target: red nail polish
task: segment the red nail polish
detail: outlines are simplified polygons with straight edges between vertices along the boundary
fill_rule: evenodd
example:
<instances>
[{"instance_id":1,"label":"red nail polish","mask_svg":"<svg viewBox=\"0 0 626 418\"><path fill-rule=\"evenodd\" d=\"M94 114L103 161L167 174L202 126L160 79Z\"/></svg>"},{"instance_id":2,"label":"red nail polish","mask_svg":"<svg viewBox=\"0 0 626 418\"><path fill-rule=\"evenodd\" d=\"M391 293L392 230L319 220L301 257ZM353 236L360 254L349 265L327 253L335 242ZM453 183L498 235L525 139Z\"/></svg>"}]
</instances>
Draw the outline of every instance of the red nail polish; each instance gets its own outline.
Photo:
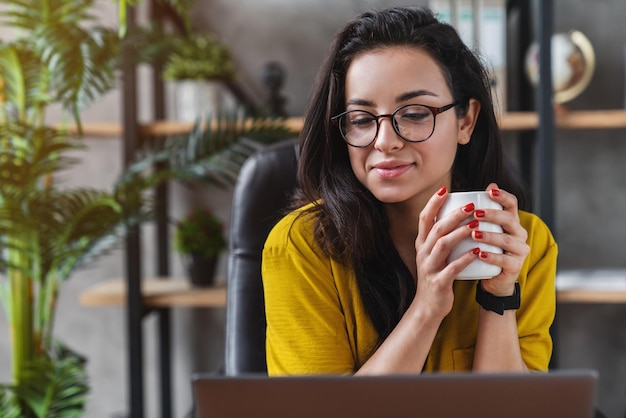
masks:
<instances>
[{"instance_id":1,"label":"red nail polish","mask_svg":"<svg viewBox=\"0 0 626 418\"><path fill-rule=\"evenodd\" d=\"M474 203L469 203L463 207L463 211L468 213L473 211L475 207Z\"/></svg>"},{"instance_id":2,"label":"red nail polish","mask_svg":"<svg viewBox=\"0 0 626 418\"><path fill-rule=\"evenodd\" d=\"M439 196L443 196L446 192L447 190L446 186L442 186L437 192L438 197Z\"/></svg>"},{"instance_id":3,"label":"red nail polish","mask_svg":"<svg viewBox=\"0 0 626 418\"><path fill-rule=\"evenodd\" d=\"M500 190L498 189L492 189L491 191L492 195L498 197L496 196L500 196Z\"/></svg>"},{"instance_id":4,"label":"red nail polish","mask_svg":"<svg viewBox=\"0 0 626 418\"><path fill-rule=\"evenodd\" d=\"M483 251L481 252L480 253L480 258L485 259L488 257L488 253Z\"/></svg>"},{"instance_id":5,"label":"red nail polish","mask_svg":"<svg viewBox=\"0 0 626 418\"><path fill-rule=\"evenodd\" d=\"M478 239L482 239L484 237L484 233L481 231L474 231L474 238Z\"/></svg>"},{"instance_id":6,"label":"red nail polish","mask_svg":"<svg viewBox=\"0 0 626 418\"><path fill-rule=\"evenodd\" d=\"M481 218L485 216L485 211L480 209L479 209L474 212L476 217Z\"/></svg>"},{"instance_id":7,"label":"red nail polish","mask_svg":"<svg viewBox=\"0 0 626 418\"><path fill-rule=\"evenodd\" d=\"M479 225L479 221L477 220L472 220L472 221L468 223L468 227L471 229L477 228Z\"/></svg>"},{"instance_id":8,"label":"red nail polish","mask_svg":"<svg viewBox=\"0 0 626 418\"><path fill-rule=\"evenodd\" d=\"M480 249L481 248L477 247L473 249L472 250L472 254L477 255L480 253Z\"/></svg>"}]
</instances>

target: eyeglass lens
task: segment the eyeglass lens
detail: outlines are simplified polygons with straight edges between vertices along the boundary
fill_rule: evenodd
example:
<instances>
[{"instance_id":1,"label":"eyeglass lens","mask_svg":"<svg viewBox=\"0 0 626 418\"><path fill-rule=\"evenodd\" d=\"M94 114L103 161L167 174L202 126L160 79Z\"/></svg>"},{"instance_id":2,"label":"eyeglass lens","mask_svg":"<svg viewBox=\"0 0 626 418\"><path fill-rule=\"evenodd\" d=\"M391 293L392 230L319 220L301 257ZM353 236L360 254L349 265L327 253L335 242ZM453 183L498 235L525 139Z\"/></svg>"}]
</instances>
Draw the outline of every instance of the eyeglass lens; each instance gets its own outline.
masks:
<instances>
[{"instance_id":1,"label":"eyeglass lens","mask_svg":"<svg viewBox=\"0 0 626 418\"><path fill-rule=\"evenodd\" d=\"M434 129L435 117L432 111L427 107L420 105L409 105L399 109L391 115L394 129L399 136L408 141L415 142L422 141L428 139L431 135ZM348 112L341 117L339 121L341 132L345 140L350 144L358 147L366 146L373 142L377 135L378 127L380 122L378 117L366 111L355 110Z\"/></svg>"}]
</instances>

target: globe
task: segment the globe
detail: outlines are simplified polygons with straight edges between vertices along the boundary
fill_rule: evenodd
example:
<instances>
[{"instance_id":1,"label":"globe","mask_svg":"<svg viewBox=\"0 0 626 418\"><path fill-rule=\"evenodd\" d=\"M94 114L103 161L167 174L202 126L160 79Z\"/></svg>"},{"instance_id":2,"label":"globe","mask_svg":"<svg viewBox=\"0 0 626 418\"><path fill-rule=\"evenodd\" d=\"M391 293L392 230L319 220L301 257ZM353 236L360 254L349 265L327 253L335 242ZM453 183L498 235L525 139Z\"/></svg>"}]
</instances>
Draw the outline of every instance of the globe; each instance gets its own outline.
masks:
<instances>
[{"instance_id":1,"label":"globe","mask_svg":"<svg viewBox=\"0 0 626 418\"><path fill-rule=\"evenodd\" d=\"M581 31L571 31L567 33L557 33L552 36L551 43L551 57L554 99L554 103L561 104L572 100L585 90L591 80L595 67L595 56L593 48L587 37ZM528 49L525 60L526 75L531 83L535 86L539 83L539 43L533 43Z\"/></svg>"}]
</instances>

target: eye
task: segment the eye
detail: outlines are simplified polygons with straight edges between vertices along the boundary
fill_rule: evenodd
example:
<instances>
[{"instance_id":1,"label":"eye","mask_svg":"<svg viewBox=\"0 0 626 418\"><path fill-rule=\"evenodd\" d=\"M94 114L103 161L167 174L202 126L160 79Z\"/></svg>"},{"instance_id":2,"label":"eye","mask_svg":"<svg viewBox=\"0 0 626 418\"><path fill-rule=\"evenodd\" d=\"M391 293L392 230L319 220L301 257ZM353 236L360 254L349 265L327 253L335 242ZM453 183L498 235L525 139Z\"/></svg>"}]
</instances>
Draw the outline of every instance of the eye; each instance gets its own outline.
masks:
<instances>
[{"instance_id":1,"label":"eye","mask_svg":"<svg viewBox=\"0 0 626 418\"><path fill-rule=\"evenodd\" d=\"M433 116L430 110L422 106L411 106L404 109L400 113L396 115L396 117L400 123L406 122L409 123L422 123L428 120Z\"/></svg>"},{"instance_id":2,"label":"eye","mask_svg":"<svg viewBox=\"0 0 626 418\"><path fill-rule=\"evenodd\" d=\"M374 123L376 119L370 114L366 112L359 111L349 112L346 116L347 122L350 126L357 128L367 127Z\"/></svg>"}]
</instances>

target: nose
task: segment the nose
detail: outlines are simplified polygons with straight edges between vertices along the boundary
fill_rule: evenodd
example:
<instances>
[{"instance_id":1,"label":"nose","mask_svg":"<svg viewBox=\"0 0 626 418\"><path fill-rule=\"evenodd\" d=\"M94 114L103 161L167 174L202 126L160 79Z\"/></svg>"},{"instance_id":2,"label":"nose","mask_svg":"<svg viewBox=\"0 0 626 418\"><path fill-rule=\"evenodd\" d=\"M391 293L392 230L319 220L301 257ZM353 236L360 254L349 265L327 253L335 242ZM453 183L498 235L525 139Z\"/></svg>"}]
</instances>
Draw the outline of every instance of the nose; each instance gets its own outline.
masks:
<instances>
[{"instance_id":1,"label":"nose","mask_svg":"<svg viewBox=\"0 0 626 418\"><path fill-rule=\"evenodd\" d=\"M374 148L382 152L390 152L402 148L404 141L397 134L393 126L393 120L391 115L380 115L378 120L379 122L377 135L374 142Z\"/></svg>"}]
</instances>

